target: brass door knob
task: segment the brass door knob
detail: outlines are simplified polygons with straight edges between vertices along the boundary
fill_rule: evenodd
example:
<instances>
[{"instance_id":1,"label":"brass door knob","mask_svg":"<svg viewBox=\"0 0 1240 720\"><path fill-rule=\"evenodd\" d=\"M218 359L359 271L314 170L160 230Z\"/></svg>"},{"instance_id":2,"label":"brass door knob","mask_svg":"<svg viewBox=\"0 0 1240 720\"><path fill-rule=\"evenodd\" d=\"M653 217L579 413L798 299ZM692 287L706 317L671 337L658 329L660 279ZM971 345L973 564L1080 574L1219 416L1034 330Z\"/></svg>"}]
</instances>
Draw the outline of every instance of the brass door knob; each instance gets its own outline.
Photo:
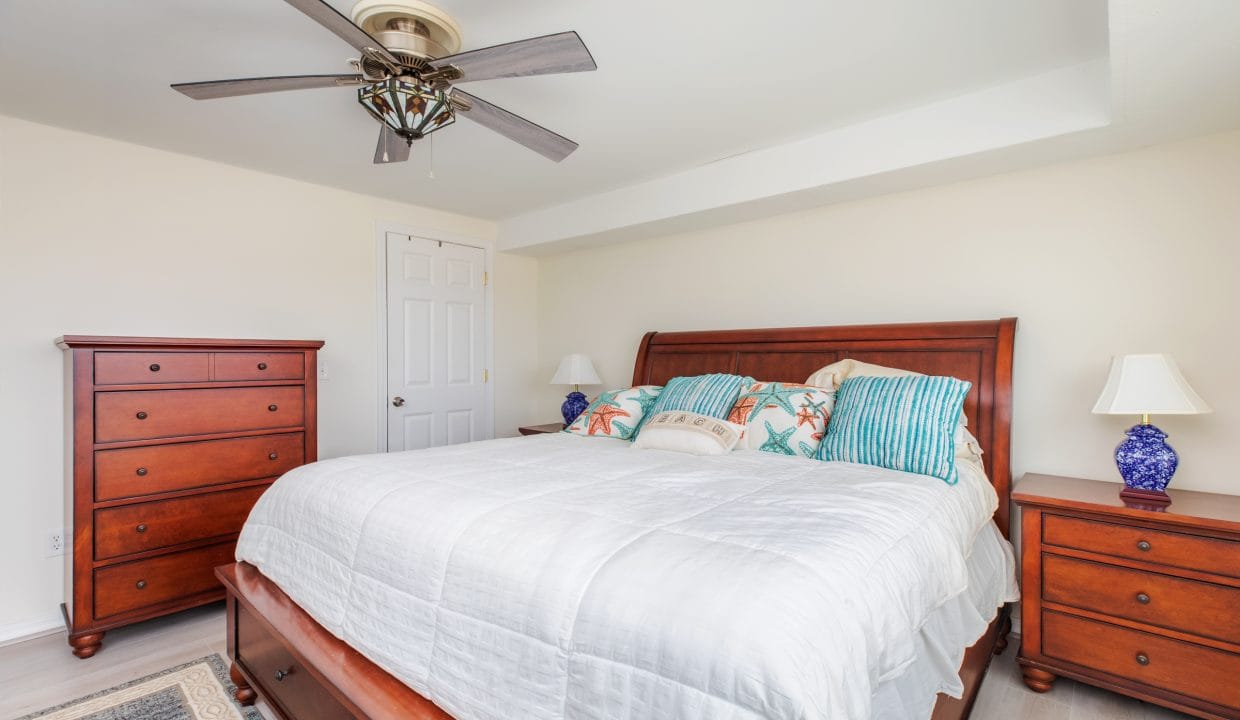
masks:
<instances>
[{"instance_id":1,"label":"brass door knob","mask_svg":"<svg viewBox=\"0 0 1240 720\"><path fill-rule=\"evenodd\" d=\"M396 407L401 407L405 405L405 399L401 397L397 396L392 401L392 405Z\"/></svg>"}]
</instances>

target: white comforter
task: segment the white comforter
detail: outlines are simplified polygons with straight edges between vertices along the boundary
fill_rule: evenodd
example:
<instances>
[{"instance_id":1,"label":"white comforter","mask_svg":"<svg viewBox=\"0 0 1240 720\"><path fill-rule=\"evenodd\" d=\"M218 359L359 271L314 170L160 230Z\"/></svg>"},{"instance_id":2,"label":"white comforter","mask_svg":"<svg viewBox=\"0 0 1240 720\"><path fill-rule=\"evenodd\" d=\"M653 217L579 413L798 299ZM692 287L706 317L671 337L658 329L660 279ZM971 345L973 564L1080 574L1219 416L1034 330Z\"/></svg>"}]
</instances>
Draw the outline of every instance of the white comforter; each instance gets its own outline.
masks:
<instances>
[{"instance_id":1,"label":"white comforter","mask_svg":"<svg viewBox=\"0 0 1240 720\"><path fill-rule=\"evenodd\" d=\"M338 458L298 468L280 479L259 501L242 532L236 557L255 564L326 628L459 720L530 718L869 718L874 689L913 663L918 630L934 610L966 589L966 555L996 506L996 496L981 474L964 466L957 487L926 476L748 451L713 458L634 448L622 441L555 434L395 454Z\"/></svg>"}]
</instances>

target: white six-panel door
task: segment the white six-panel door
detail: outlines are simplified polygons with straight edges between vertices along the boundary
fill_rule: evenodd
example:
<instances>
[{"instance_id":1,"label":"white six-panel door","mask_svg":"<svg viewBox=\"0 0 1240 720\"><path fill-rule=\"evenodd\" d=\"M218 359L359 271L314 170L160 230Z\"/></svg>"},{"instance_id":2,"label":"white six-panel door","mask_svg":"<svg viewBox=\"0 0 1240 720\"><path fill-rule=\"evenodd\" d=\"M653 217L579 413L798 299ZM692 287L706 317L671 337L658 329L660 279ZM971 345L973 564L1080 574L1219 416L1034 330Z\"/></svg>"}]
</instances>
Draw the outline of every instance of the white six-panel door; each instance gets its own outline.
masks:
<instances>
[{"instance_id":1,"label":"white six-panel door","mask_svg":"<svg viewBox=\"0 0 1240 720\"><path fill-rule=\"evenodd\" d=\"M484 272L484 249L395 233L387 233L388 402L388 451L410 450L485 439L486 401L484 367L486 331Z\"/></svg>"}]
</instances>

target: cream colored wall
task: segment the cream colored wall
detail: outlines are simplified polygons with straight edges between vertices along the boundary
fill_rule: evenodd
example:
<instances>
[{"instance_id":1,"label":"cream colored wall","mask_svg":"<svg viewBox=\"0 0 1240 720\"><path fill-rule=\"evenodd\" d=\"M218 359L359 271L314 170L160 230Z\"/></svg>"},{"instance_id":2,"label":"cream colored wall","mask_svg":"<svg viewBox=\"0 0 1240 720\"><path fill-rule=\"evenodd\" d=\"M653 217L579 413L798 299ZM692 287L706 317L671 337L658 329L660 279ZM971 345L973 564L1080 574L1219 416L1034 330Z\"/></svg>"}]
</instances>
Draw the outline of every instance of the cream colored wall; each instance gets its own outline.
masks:
<instances>
[{"instance_id":1,"label":"cream colored wall","mask_svg":"<svg viewBox=\"0 0 1240 720\"><path fill-rule=\"evenodd\" d=\"M1183 457L1175 487L1240 494L1234 463L1234 440L1240 421L1240 261L1240 131L1127 153L866 200L707 231L579 251L542 259L539 288L542 374L550 376L560 355L575 351L589 353L608 387L629 384L637 344L644 331L975 319L1019 316L1014 381L1013 462L1015 472L1038 471L1118 480L1110 453L1134 418L1093 416L1089 412L1104 382L1111 354L1150 351L1173 353L1190 382L1217 411L1208 416L1155 418ZM555 407L560 393L542 389L542 406Z\"/></svg>"},{"instance_id":2,"label":"cream colored wall","mask_svg":"<svg viewBox=\"0 0 1240 720\"><path fill-rule=\"evenodd\" d=\"M321 356L331 375L320 387L320 454L324 457L374 451L376 427L376 221L385 221L492 241L494 223L377 199L118 142L0 117L0 498L0 640L56 621L62 596L61 558L43 558L44 533L62 526L62 460L61 353L51 341L63 333L193 336L314 338L327 340ZM529 401L526 390L513 397L505 382L532 372L537 351L520 337L536 325L513 314L533 313L537 268L531 259L500 254L494 260L496 317L509 331L497 333L495 416L504 435Z\"/></svg>"}]
</instances>

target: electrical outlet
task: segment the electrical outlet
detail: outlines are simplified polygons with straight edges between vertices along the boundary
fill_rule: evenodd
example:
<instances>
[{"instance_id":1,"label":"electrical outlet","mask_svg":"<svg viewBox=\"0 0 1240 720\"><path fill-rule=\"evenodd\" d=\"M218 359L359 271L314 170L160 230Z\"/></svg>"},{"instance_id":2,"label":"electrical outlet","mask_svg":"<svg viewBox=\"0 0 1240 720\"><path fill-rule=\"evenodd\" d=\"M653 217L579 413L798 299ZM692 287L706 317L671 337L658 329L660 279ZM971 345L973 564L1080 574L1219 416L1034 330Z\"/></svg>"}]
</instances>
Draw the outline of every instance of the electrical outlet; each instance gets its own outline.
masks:
<instances>
[{"instance_id":1,"label":"electrical outlet","mask_svg":"<svg viewBox=\"0 0 1240 720\"><path fill-rule=\"evenodd\" d=\"M327 364L320 360L318 367L318 378L320 382L324 382L330 379L328 368Z\"/></svg>"},{"instance_id":2,"label":"electrical outlet","mask_svg":"<svg viewBox=\"0 0 1240 720\"><path fill-rule=\"evenodd\" d=\"M65 555L65 533L63 529L61 530L55 530L47 532L45 547L45 557L53 557Z\"/></svg>"}]
</instances>

